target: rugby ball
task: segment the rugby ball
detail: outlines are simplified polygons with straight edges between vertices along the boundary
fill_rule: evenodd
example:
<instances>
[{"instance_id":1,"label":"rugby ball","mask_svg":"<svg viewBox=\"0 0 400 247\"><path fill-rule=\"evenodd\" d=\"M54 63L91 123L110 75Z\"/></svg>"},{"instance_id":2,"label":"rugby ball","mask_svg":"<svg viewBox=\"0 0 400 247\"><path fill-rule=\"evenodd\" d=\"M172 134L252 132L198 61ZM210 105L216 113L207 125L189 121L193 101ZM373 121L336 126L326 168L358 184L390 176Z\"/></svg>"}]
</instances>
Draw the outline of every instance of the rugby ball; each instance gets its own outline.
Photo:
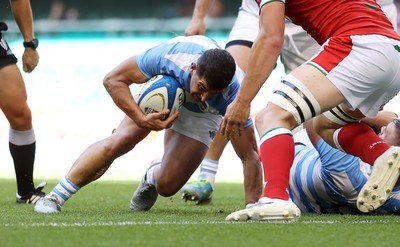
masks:
<instances>
[{"instance_id":1,"label":"rugby ball","mask_svg":"<svg viewBox=\"0 0 400 247\"><path fill-rule=\"evenodd\" d=\"M166 75L157 75L152 78L147 82L143 86L139 93L138 104L142 111L146 114L159 112L165 109L169 109L170 111L168 115L164 119L168 118L171 115L178 111L183 104L185 100L185 96L184 91L182 87L176 79L170 76Z\"/></svg>"}]
</instances>

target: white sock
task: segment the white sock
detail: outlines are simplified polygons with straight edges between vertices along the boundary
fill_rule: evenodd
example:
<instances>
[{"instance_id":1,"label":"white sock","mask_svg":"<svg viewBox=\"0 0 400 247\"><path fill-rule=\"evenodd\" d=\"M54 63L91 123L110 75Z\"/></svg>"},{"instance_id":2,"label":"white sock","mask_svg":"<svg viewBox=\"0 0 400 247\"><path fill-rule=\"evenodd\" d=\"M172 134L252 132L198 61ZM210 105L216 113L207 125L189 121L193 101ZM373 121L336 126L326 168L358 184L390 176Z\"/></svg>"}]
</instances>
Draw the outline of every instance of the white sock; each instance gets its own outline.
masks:
<instances>
[{"instance_id":1,"label":"white sock","mask_svg":"<svg viewBox=\"0 0 400 247\"><path fill-rule=\"evenodd\" d=\"M155 168L161 164L161 160L160 158L156 158L156 159L152 161L149 167L151 167L147 170L146 175L146 179L147 183L151 184L152 185L156 185L156 182L153 175L154 171Z\"/></svg>"},{"instance_id":2,"label":"white sock","mask_svg":"<svg viewBox=\"0 0 400 247\"><path fill-rule=\"evenodd\" d=\"M81 188L79 187L74 184L68 179L65 176L64 178L59 181L59 182L47 196L49 196L53 195L57 198L58 202L62 205L73 195Z\"/></svg>"},{"instance_id":3,"label":"white sock","mask_svg":"<svg viewBox=\"0 0 400 247\"><path fill-rule=\"evenodd\" d=\"M218 161L213 160L205 158L202 162L200 166L200 172L199 177L203 177L206 176L208 181L214 189L215 178L218 168Z\"/></svg>"},{"instance_id":4,"label":"white sock","mask_svg":"<svg viewBox=\"0 0 400 247\"><path fill-rule=\"evenodd\" d=\"M153 166L147 170L146 177L147 184L148 183L152 185L156 185L156 182L154 178L153 173L156 166L157 168L157 165Z\"/></svg>"}]
</instances>

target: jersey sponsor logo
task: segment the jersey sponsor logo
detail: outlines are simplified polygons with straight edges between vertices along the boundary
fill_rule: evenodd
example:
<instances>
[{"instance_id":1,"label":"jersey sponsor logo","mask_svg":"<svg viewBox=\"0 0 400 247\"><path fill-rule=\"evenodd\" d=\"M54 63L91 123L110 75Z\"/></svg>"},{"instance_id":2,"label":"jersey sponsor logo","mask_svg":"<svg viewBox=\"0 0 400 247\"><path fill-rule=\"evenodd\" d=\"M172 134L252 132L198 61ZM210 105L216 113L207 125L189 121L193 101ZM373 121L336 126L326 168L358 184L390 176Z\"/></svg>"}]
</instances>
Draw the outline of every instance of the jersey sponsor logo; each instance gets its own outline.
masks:
<instances>
[{"instance_id":1,"label":"jersey sponsor logo","mask_svg":"<svg viewBox=\"0 0 400 247\"><path fill-rule=\"evenodd\" d=\"M217 133L218 132L214 130L210 130L209 133L209 137L213 140Z\"/></svg>"},{"instance_id":2,"label":"jersey sponsor logo","mask_svg":"<svg viewBox=\"0 0 400 247\"><path fill-rule=\"evenodd\" d=\"M199 107L202 112L208 112L208 110L209 106L207 102L202 102L201 101L197 102L197 103Z\"/></svg>"}]
</instances>

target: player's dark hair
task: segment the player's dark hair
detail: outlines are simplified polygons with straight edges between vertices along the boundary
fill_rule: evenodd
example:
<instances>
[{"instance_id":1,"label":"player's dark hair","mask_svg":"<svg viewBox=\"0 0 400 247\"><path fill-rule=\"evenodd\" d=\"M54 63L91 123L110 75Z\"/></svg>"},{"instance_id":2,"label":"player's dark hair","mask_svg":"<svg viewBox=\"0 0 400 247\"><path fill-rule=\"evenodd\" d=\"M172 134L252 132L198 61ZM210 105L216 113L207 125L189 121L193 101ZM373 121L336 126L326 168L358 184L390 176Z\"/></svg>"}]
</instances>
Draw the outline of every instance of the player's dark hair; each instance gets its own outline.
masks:
<instances>
[{"instance_id":1,"label":"player's dark hair","mask_svg":"<svg viewBox=\"0 0 400 247\"><path fill-rule=\"evenodd\" d=\"M236 67L235 62L233 58L230 53L224 50L220 49L211 49L204 52L197 62L197 76L205 78L210 89L217 90L222 90L227 88L233 77L235 72Z\"/></svg>"},{"instance_id":2,"label":"player's dark hair","mask_svg":"<svg viewBox=\"0 0 400 247\"><path fill-rule=\"evenodd\" d=\"M396 119L393 121L396 127L400 129L400 119Z\"/></svg>"}]
</instances>

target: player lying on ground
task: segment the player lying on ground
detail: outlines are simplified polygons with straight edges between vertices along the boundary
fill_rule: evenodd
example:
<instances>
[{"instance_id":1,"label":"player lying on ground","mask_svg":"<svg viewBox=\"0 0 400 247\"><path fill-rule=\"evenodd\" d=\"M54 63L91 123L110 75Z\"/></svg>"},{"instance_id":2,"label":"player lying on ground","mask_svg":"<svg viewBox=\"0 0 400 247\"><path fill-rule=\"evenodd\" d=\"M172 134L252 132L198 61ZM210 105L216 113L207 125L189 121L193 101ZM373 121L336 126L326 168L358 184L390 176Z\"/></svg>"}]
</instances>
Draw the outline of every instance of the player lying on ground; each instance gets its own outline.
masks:
<instances>
[{"instance_id":1,"label":"player lying on ground","mask_svg":"<svg viewBox=\"0 0 400 247\"><path fill-rule=\"evenodd\" d=\"M305 129L295 134L295 158L291 169L289 191L290 197L302 212L315 213L344 213L361 214L356 205L358 195L361 189L365 184L372 171L372 166L363 162L358 158L340 151L332 147L323 140L315 131L311 120L305 123ZM381 111L376 118L370 119L364 119L363 122L373 126L376 129L380 130L378 135L387 143L391 145L400 145L400 121L394 113L385 111ZM373 214L400 214L400 187L395 187L386 202L379 208L370 212Z\"/></svg>"},{"instance_id":2,"label":"player lying on ground","mask_svg":"<svg viewBox=\"0 0 400 247\"><path fill-rule=\"evenodd\" d=\"M361 214L357 207L357 199L361 190L366 183L372 171L372 167L356 157L340 151L332 147L328 144L315 132L312 119L305 123L305 129L295 134L294 138L295 142L295 155L293 164L290 173L289 194L290 198L299 208L301 212L312 213L328 213ZM364 123L370 124L374 127L381 130L378 135L387 143L391 145L400 145L400 119L397 119L397 115L391 112L380 112L376 118L372 119L363 119ZM377 209L368 212L372 214L400 214L400 187L395 187L385 203ZM238 211L228 215L227 219L232 220L239 215L245 215ZM261 213L262 209L255 207L252 212L255 215ZM277 211L283 210L287 210L282 204L280 208L276 208ZM248 205L249 210L252 207Z\"/></svg>"}]
</instances>

